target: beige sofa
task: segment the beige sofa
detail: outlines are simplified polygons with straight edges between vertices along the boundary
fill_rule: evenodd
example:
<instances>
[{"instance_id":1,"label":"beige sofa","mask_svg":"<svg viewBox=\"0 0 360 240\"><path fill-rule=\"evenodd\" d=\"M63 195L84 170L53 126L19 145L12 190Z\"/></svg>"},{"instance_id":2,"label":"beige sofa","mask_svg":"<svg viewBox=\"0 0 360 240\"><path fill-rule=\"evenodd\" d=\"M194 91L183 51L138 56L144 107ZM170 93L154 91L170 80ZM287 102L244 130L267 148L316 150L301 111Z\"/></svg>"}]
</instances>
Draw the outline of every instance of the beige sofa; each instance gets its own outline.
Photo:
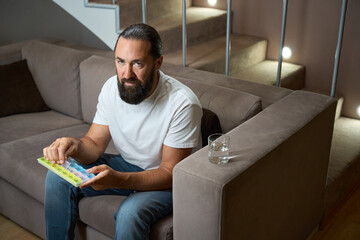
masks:
<instances>
[{"instance_id":1,"label":"beige sofa","mask_svg":"<svg viewBox=\"0 0 360 240\"><path fill-rule=\"evenodd\" d=\"M175 167L173 183L174 213L160 221L152 227L151 238L156 239L300 239L305 239L320 223L324 210L325 187L336 104L334 100L326 96L302 91L295 91L252 83L216 74L165 64L161 70L192 88L200 100L203 107L217 113L222 128L230 137L230 153L238 156L225 165L220 166L208 163L206 146L185 159ZM50 111L16 114L0 117L0 213L45 239L45 231L43 205L46 169L38 164L36 159L42 155L42 148L61 136L81 137L88 129L96 110L97 97L104 82L115 73L114 62L109 52L91 50L59 41L48 43L41 41L32 41L0 47L0 62L6 64L25 58L39 91ZM80 239L112 239L115 233L113 215L124 196L100 196L80 200L79 221L76 236ZM114 146L109 146L107 152L116 153Z\"/></svg>"}]
</instances>

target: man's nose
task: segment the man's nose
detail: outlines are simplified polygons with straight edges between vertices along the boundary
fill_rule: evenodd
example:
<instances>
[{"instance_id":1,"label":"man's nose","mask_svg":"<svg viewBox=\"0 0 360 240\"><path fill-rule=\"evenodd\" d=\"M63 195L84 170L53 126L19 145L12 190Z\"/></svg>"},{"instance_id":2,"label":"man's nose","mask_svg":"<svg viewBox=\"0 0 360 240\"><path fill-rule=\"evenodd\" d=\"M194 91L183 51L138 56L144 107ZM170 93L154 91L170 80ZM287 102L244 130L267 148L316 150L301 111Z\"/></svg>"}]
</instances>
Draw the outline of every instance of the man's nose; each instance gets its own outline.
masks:
<instances>
[{"instance_id":1,"label":"man's nose","mask_svg":"<svg viewBox=\"0 0 360 240\"><path fill-rule=\"evenodd\" d=\"M134 73L133 73L131 64L128 64L125 68L124 70L123 77L127 79L128 79L134 76Z\"/></svg>"}]
</instances>

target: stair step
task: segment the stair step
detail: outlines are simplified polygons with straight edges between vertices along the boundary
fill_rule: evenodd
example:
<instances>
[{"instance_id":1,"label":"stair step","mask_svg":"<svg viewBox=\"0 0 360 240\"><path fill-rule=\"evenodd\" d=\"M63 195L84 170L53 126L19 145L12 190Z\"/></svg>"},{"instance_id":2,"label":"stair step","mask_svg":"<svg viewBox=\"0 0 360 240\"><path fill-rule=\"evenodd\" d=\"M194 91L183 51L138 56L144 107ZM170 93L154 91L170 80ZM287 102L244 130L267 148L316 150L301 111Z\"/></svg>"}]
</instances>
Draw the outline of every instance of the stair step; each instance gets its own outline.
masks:
<instances>
[{"instance_id":1,"label":"stair step","mask_svg":"<svg viewBox=\"0 0 360 240\"><path fill-rule=\"evenodd\" d=\"M216 38L225 34L226 28L226 11L212 8L190 7L187 10L187 46L189 47ZM163 52L164 54L182 49L182 11L178 11L170 15L159 17L148 22L148 24L152 26L158 30L163 42Z\"/></svg>"},{"instance_id":2,"label":"stair step","mask_svg":"<svg viewBox=\"0 0 360 240\"><path fill-rule=\"evenodd\" d=\"M217 38L188 48L186 60L189 67L224 74L225 70L226 44L226 36L222 36ZM261 38L252 36L233 34L231 37L231 56L229 66L231 72L236 72L265 60L267 41ZM165 62L177 65L182 65L182 50L180 50L175 52L167 54L163 57Z\"/></svg>"},{"instance_id":3,"label":"stair step","mask_svg":"<svg viewBox=\"0 0 360 240\"><path fill-rule=\"evenodd\" d=\"M157 0L147 3L147 23L157 29L163 41L163 53L166 53L178 50L182 48L182 1ZM187 7L186 13L187 29L187 45L189 46L213 39L220 36L224 35L226 30L226 11L213 8L195 7ZM128 26L135 23L142 22L142 11L141 0L117 0L116 2L119 6L120 15L119 18L120 29L123 29ZM112 4L112 0L90 0L91 3L108 4ZM191 6L191 1L187 0L187 6Z\"/></svg>"},{"instance_id":4,"label":"stair step","mask_svg":"<svg viewBox=\"0 0 360 240\"><path fill-rule=\"evenodd\" d=\"M116 0L115 4L119 5L119 11L120 29L123 29L128 26L135 23L142 22L142 0ZM182 1L156 0L157 1L147 1L146 8L146 14L147 22L157 18L160 16L166 16L171 15L182 10ZM111 0L90 0L89 3L108 4L113 4ZM190 7L191 3L191 0L187 0L187 7Z\"/></svg>"},{"instance_id":5,"label":"stair step","mask_svg":"<svg viewBox=\"0 0 360 240\"><path fill-rule=\"evenodd\" d=\"M276 85L277 70L278 66L278 61L265 60L255 65L245 69L238 72L233 73L232 76L245 80L253 82L261 83L267 85ZM303 89L304 85L305 67L303 66L290 63L282 62L281 81L281 87L287 88L295 90L298 89Z\"/></svg>"}]
</instances>

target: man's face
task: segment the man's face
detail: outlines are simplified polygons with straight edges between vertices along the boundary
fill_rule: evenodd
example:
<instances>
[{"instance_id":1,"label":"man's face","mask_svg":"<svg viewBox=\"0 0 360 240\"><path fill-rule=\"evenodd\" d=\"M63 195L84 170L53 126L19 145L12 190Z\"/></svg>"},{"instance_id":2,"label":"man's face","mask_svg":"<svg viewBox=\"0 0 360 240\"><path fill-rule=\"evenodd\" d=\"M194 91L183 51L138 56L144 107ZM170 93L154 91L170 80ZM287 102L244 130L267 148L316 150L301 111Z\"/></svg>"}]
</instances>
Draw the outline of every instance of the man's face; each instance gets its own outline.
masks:
<instances>
[{"instance_id":1,"label":"man's face","mask_svg":"<svg viewBox=\"0 0 360 240\"><path fill-rule=\"evenodd\" d=\"M155 59L150 55L151 44L147 41L130 39L126 39L121 37L118 41L115 52L117 76L119 92L121 99L130 104L138 104L152 94L156 87L159 78L157 70L161 67L162 57Z\"/></svg>"}]
</instances>

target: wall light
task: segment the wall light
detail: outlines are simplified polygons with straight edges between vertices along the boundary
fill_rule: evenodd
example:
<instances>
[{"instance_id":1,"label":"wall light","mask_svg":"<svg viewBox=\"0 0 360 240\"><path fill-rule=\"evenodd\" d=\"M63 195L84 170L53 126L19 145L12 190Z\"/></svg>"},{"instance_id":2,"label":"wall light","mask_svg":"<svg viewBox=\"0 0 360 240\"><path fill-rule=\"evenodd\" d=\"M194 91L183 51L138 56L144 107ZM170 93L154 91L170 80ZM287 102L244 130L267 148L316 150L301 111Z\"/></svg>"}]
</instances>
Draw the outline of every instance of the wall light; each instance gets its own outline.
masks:
<instances>
[{"instance_id":1,"label":"wall light","mask_svg":"<svg viewBox=\"0 0 360 240\"><path fill-rule=\"evenodd\" d=\"M356 110L357 113L359 117L360 115L360 104L357 108L357 112Z\"/></svg>"},{"instance_id":2,"label":"wall light","mask_svg":"<svg viewBox=\"0 0 360 240\"><path fill-rule=\"evenodd\" d=\"M288 59L292 56L292 52L291 48L287 47L289 46L284 46L283 48L282 55L284 59Z\"/></svg>"},{"instance_id":3,"label":"wall light","mask_svg":"<svg viewBox=\"0 0 360 240\"><path fill-rule=\"evenodd\" d=\"M208 0L208 4L212 6L214 6L217 2L217 0Z\"/></svg>"}]
</instances>

